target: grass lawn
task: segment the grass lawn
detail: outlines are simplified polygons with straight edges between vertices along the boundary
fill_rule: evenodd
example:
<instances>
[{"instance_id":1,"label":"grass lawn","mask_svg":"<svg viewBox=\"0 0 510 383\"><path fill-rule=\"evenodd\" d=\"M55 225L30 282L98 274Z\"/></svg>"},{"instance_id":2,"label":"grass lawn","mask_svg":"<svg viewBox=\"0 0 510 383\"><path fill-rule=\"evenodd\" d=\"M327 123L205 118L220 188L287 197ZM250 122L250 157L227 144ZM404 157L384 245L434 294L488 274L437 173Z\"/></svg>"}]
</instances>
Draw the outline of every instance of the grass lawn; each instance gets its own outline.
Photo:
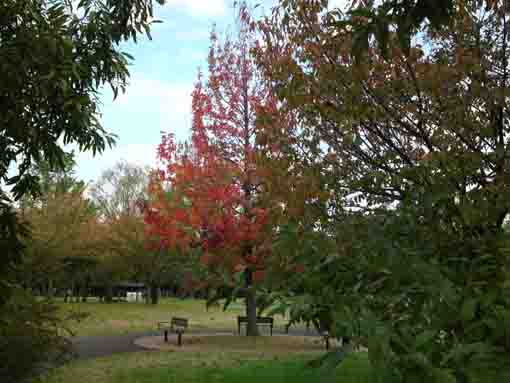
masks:
<instances>
[{"instance_id":1,"label":"grass lawn","mask_svg":"<svg viewBox=\"0 0 510 383\"><path fill-rule=\"evenodd\" d=\"M364 383L375 382L366 353L359 353L351 356L338 367L332 376L319 369L308 367L306 362L323 353L323 345L309 344L312 338L301 341L296 337L265 337L254 339L249 337L219 336L208 339L206 335L195 334L196 340L189 333L182 348L170 348L163 351L147 351L115 355L103 358L74 361L39 378L35 383L230 383L236 382L251 383L259 382L270 383L302 383L309 382ZM190 319L190 333L194 329L201 330L236 331L236 316L245 312L242 302L234 303L225 313L220 306L206 310L204 300L166 298L157 305L124 302L107 304L98 302L61 304L62 312L70 310L90 313L88 318L73 326L80 336L93 335L109 335L154 330L157 320L167 320L173 316L182 316ZM510 380L489 377L486 370L481 378L475 379L473 383L492 383ZM276 317L276 327L284 328L286 318ZM494 372L498 376L504 371Z\"/></svg>"},{"instance_id":2,"label":"grass lawn","mask_svg":"<svg viewBox=\"0 0 510 383\"><path fill-rule=\"evenodd\" d=\"M221 306L212 307L206 310L205 300L169 298L163 298L158 305L130 302L102 303L94 301L83 303L59 303L63 312L70 311L89 313L88 317L79 323L72 324L71 328L75 330L79 336L96 335L107 335L122 334L154 330L158 321L168 320L173 316L180 316L190 319L190 331L201 330L237 331L237 315L244 315L245 309L241 301L233 303L227 311L223 311ZM275 327L283 329L286 322L285 317L275 316Z\"/></svg>"},{"instance_id":3,"label":"grass lawn","mask_svg":"<svg viewBox=\"0 0 510 383\"><path fill-rule=\"evenodd\" d=\"M323 344L315 344L311 338L279 336L255 338L223 335L210 338L196 334L194 339L190 334L185 339L184 347L158 351L146 351L113 355L108 357L73 361L37 379L36 383L147 383L215 383L253 382L276 383L284 382L295 383L319 381L326 382L325 372L307 366L306 362L323 354ZM148 305L144 303L122 302L108 304L93 301L86 303L60 303L63 312L70 310L89 313L88 318L73 326L80 336L93 335L109 335L154 330L157 320L167 320L173 316L182 316L190 319L190 330L237 331L236 315L244 314L244 305L240 302L234 303L225 313L220 306L206 310L204 300L162 299L159 305ZM348 359L336 370L337 382L348 383L371 383L371 372L366 354L357 354ZM276 327L282 329L287 321L282 317L275 317Z\"/></svg>"},{"instance_id":4,"label":"grass lawn","mask_svg":"<svg viewBox=\"0 0 510 383\"><path fill-rule=\"evenodd\" d=\"M262 382L267 383L285 383L326 382L327 375L324 371L306 366L311 357L306 355L295 356L291 358L285 355L267 355L255 354L251 356L246 354L240 354L228 352L181 353L177 352L146 352L117 355L112 357L74 362L64 367L60 368L41 378L37 383L65 383L73 381L83 383L233 383L241 382L246 383ZM357 354L346 360L335 372L336 377L335 381L345 383L368 383L373 381L369 363L365 354Z\"/></svg>"},{"instance_id":5,"label":"grass lawn","mask_svg":"<svg viewBox=\"0 0 510 383\"><path fill-rule=\"evenodd\" d=\"M117 383L202 383L254 383L258 382L273 383L309 383L315 381L323 381L327 378L322 371L308 367L303 359L296 360L246 361L233 366L219 367L214 366L180 371L174 368L163 367L155 368L147 368L124 372L114 375L112 382ZM371 381L371 375L365 360L358 358L352 358L336 371L336 381L344 383L367 383Z\"/></svg>"}]
</instances>

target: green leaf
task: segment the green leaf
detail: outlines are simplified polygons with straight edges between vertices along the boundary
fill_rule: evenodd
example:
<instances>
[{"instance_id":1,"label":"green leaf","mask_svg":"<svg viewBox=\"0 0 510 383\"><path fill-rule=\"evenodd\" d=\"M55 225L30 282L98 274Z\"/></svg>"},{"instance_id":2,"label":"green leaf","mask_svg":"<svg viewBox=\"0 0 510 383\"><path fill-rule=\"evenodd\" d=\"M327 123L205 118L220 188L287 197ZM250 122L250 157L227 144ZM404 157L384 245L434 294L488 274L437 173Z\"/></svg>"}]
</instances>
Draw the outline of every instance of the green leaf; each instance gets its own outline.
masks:
<instances>
[{"instance_id":1,"label":"green leaf","mask_svg":"<svg viewBox=\"0 0 510 383\"><path fill-rule=\"evenodd\" d=\"M470 298L470 299L465 300L461 308L461 317L464 322L468 322L474 319L476 314L476 312L478 305L478 300L474 298Z\"/></svg>"},{"instance_id":2,"label":"green leaf","mask_svg":"<svg viewBox=\"0 0 510 383\"><path fill-rule=\"evenodd\" d=\"M134 57L130 54L126 52L122 52L123 57L124 56L130 60L134 60Z\"/></svg>"},{"instance_id":3,"label":"green leaf","mask_svg":"<svg viewBox=\"0 0 510 383\"><path fill-rule=\"evenodd\" d=\"M415 341L415 347L417 348L421 348L425 346L429 343L434 339L436 335L436 331L434 330L426 330L416 336Z\"/></svg>"},{"instance_id":4,"label":"green leaf","mask_svg":"<svg viewBox=\"0 0 510 383\"><path fill-rule=\"evenodd\" d=\"M211 307L217 303L224 298L224 295L222 294L220 289L216 289L216 290L212 297L208 298L206 302L206 307L207 309Z\"/></svg>"},{"instance_id":5,"label":"green leaf","mask_svg":"<svg viewBox=\"0 0 510 383\"><path fill-rule=\"evenodd\" d=\"M334 350L328 352L324 355L317 359L312 360L309 364L311 367L320 368L325 372L332 374L334 376L336 369L348 356L354 352L353 345L349 343L340 347L335 348Z\"/></svg>"},{"instance_id":6,"label":"green leaf","mask_svg":"<svg viewBox=\"0 0 510 383\"><path fill-rule=\"evenodd\" d=\"M233 295L228 295L223 306L223 311L226 311L232 302L233 300Z\"/></svg>"}]
</instances>

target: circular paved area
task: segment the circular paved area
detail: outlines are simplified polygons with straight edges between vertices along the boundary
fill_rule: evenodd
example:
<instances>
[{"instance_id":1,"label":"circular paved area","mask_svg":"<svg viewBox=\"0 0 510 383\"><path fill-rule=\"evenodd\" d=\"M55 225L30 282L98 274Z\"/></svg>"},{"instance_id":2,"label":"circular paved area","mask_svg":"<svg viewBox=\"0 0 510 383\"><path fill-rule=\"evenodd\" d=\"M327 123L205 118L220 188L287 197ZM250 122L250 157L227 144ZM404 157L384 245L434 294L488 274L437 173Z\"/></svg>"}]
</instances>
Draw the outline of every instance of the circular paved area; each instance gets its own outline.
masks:
<instances>
[{"instance_id":1,"label":"circular paved area","mask_svg":"<svg viewBox=\"0 0 510 383\"><path fill-rule=\"evenodd\" d=\"M73 347L73 353L75 358L82 359L94 358L98 357L107 356L118 353L143 351L142 348L134 344L134 340L142 336L146 336L155 335L155 333L149 333L136 333L123 335L101 336L95 336L77 337L72 339Z\"/></svg>"},{"instance_id":2,"label":"circular paved area","mask_svg":"<svg viewBox=\"0 0 510 383\"><path fill-rule=\"evenodd\" d=\"M303 352L324 351L324 345L320 337L316 336L301 336L280 334L271 336L253 337L238 336L237 334L227 333L196 334L184 334L182 338L182 345L178 346L177 341L177 337L174 333L169 336L169 341L165 342L163 337L159 335L155 336L144 336L139 338L134 341L135 345L149 350L187 352L206 351L221 351L226 349L238 352L262 352L266 353L299 352Z\"/></svg>"},{"instance_id":3,"label":"circular paved area","mask_svg":"<svg viewBox=\"0 0 510 383\"><path fill-rule=\"evenodd\" d=\"M73 344L73 351L76 358L81 359L93 358L112 355L117 353L145 351L151 348L146 348L142 347L135 342L138 338L157 337L163 342L163 337L161 332L152 331L152 332L137 333L122 335L77 337L72 340ZM289 332L290 336L316 337L316 333L311 331L310 332L298 330L294 330L291 328ZM192 335L217 335L218 333L210 331L193 331L183 336L184 340ZM281 332L275 332L273 336L289 336ZM170 336L170 340L174 339Z\"/></svg>"}]
</instances>

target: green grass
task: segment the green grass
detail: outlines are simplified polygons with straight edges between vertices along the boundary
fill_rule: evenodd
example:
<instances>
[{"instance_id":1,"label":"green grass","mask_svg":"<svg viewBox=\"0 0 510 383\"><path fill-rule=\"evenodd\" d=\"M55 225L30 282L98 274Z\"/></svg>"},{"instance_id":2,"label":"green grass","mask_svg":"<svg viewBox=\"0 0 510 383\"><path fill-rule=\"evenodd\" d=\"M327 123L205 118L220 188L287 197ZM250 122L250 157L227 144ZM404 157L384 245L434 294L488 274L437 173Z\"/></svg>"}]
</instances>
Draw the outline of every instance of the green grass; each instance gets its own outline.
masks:
<instances>
[{"instance_id":1,"label":"green grass","mask_svg":"<svg viewBox=\"0 0 510 383\"><path fill-rule=\"evenodd\" d=\"M327 382L328 374L321 370L306 366L311 356L301 355L290 359L288 356L267 356L260 359L260 355L256 356L240 355L230 352L206 353L168 353L146 352L133 354L75 362L54 371L42 378L36 383L63 383L73 381L84 383L233 383L241 382L246 383L262 382L267 383L294 383ZM337 378L332 381L340 383L368 383L372 382L369 363L365 354L356 354L345 360L334 372Z\"/></svg>"},{"instance_id":2,"label":"green grass","mask_svg":"<svg viewBox=\"0 0 510 383\"><path fill-rule=\"evenodd\" d=\"M306 367L306 361L316 357L322 352L306 347L298 350L291 355L289 345L281 345L269 336L253 340L254 344L245 345L250 338L229 336L205 340L203 347L185 352L178 350L162 352L153 351L114 355L110 357L75 361L52 371L39 379L37 383L137 383L230 383L238 382L249 383L261 382L266 383L300 382L372 383L372 373L366 354L356 354L344 361L335 371L336 379L330 381L321 370ZM190 319L190 330L221 330L236 331L236 316L245 312L243 302L235 302L226 312L217 306L206 310L205 301L201 300L166 298L157 305L121 302L108 304L96 302L66 304L60 302L61 312L74 311L85 312L90 315L78 324L74 324L73 328L79 336L96 335L108 335L155 330L157 321L166 320L173 316L181 316ZM508 381L508 377L501 379L499 375L508 373L503 371L494 371L495 379L484 371L482 377L474 380L474 383L488 383ZM285 318L275 317L277 327L283 328L286 322Z\"/></svg>"},{"instance_id":3,"label":"green grass","mask_svg":"<svg viewBox=\"0 0 510 383\"><path fill-rule=\"evenodd\" d=\"M190 319L190 331L207 329L212 330L233 331L237 328L236 316L244 314L244 305L240 302L235 302L227 311L223 311L221 306L212 307L206 310L205 300L165 298L158 305L130 302L102 303L98 302L74 303L59 303L63 313L70 311L88 313L88 317L79 323L75 323L70 326L79 336L96 335L107 335L122 334L154 330L158 321L168 320L173 316L180 316ZM278 315L275 319L275 327L283 328L287 320Z\"/></svg>"},{"instance_id":4,"label":"green grass","mask_svg":"<svg viewBox=\"0 0 510 383\"><path fill-rule=\"evenodd\" d=\"M222 367L217 366L197 368L179 369L169 367L147 368L129 371L121 371L112 376L112 383L216 383L257 383L261 382L270 383L308 383L316 381L324 381L327 376L323 371L306 366L305 360L299 359L295 360L250 361L242 362L236 366ZM346 383L369 383L371 377L366 360L358 357L349 359L342 366L337 369L335 381Z\"/></svg>"},{"instance_id":5,"label":"green grass","mask_svg":"<svg viewBox=\"0 0 510 383\"><path fill-rule=\"evenodd\" d=\"M230 336L204 340L204 344L194 349L157 352L152 351L113 355L109 357L75 361L54 370L39 379L37 383L65 383L74 381L78 383L208 383L258 382L271 383L287 382L298 383L302 382L325 381L321 371L306 366L307 361L322 354L322 346L298 349L291 353L292 344L284 345L275 337L251 338ZM201 300L166 298L157 305L148 305L144 303L119 302L109 304L97 302L79 303L60 303L62 312L74 311L85 312L90 316L72 327L80 336L121 334L155 329L157 321L166 320L173 316L181 316L190 319L190 330L220 330L237 331L236 315L244 314L244 305L240 302L236 302L226 311L217 306L206 310L205 301ZM352 357L336 370L337 382L348 383L361 383L370 382L370 368L365 354ZM284 317L275 317L276 327L282 329L287 321ZM253 342L246 346L245 342Z\"/></svg>"}]
</instances>

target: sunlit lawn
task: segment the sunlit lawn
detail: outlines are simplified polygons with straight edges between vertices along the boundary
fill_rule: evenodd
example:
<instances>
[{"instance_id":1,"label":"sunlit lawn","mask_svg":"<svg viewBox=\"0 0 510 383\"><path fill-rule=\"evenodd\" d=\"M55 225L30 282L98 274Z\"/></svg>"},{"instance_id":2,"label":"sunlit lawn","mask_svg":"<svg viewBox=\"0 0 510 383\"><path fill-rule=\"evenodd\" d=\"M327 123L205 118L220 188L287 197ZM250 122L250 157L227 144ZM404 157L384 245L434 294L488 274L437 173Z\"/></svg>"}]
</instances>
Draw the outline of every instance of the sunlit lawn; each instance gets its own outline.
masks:
<instances>
[{"instance_id":1,"label":"sunlit lawn","mask_svg":"<svg viewBox=\"0 0 510 383\"><path fill-rule=\"evenodd\" d=\"M321 355L323 351L323 345L300 348L289 342L282 342L286 337L265 337L257 339L233 336L224 336L188 346L188 350L158 351L147 351L114 355L102 358L74 361L41 377L40 383L61 383L73 381L83 383L230 383L238 382L293 383L325 381L325 373L307 366L306 362ZM244 314L244 306L241 301L234 303L224 312L221 305L206 309L204 300L165 298L158 305L130 302L102 303L95 301L83 303L59 303L63 311L73 311L88 312L88 317L73 327L79 336L96 335L110 335L155 330L157 321L167 320L173 316L184 317L190 319L190 331L197 330L226 331L233 332L237 330L236 316ZM337 382L348 383L370 383L371 371L365 353L351 357L336 370ZM282 329L288 320L279 316L275 318L276 328Z\"/></svg>"},{"instance_id":2,"label":"sunlit lawn","mask_svg":"<svg viewBox=\"0 0 510 383\"><path fill-rule=\"evenodd\" d=\"M241 382L246 383L256 382L277 383L326 382L327 372L307 366L307 361L317 356L303 355L295 356L291 358L287 355L255 354L251 356L244 354L240 355L233 352L219 352L188 353L184 352L146 352L120 355L92 360L78 361L58 369L43 377L40 383L66 383L72 381L83 383L233 383ZM358 354L349 358L334 372L337 378L335 382L350 383L365 383L372 382L370 366L365 354Z\"/></svg>"},{"instance_id":3,"label":"sunlit lawn","mask_svg":"<svg viewBox=\"0 0 510 383\"><path fill-rule=\"evenodd\" d=\"M371 368L367 354L362 352L348 356L335 370L309 367L308 362L318 357L322 353L312 352L290 354L281 348L273 348L269 342L264 347L245 352L233 351L226 343L223 351L207 349L200 351L148 351L115 355L108 357L74 361L62 367L53 370L37 379L32 383L66 383L70 382L85 383L253 383L375 383L377 372ZM490 377L483 375L472 383L491 383L508 382L507 378ZM239 344L239 337L231 336L232 340Z\"/></svg>"},{"instance_id":4,"label":"sunlit lawn","mask_svg":"<svg viewBox=\"0 0 510 383\"><path fill-rule=\"evenodd\" d=\"M221 306L212 307L206 310L205 300L169 298L163 298L158 305L154 305L138 302L126 302L102 303L95 301L83 303L59 303L63 311L75 311L88 313L88 317L79 323L72 324L71 328L76 331L76 335L80 336L95 335L109 335L139 332L156 329L157 322L167 320L174 316L189 318L190 331L201 330L236 331L237 327L236 315L244 315L244 306L241 301L233 303L227 311L223 311ZM286 321L282 316L275 316L275 327L283 329Z\"/></svg>"},{"instance_id":5,"label":"sunlit lawn","mask_svg":"<svg viewBox=\"0 0 510 383\"><path fill-rule=\"evenodd\" d=\"M176 348L165 351L147 351L115 355L103 358L74 361L43 376L37 383L65 383L74 381L78 383L251 383L259 382L274 383L334 382L339 383L367 383L375 381L366 353L359 353L348 357L331 375L322 370L309 367L306 362L317 357L323 353L322 345L301 348L290 342L281 342L285 337L265 337L257 339L233 336L223 336L208 340L206 336L201 342L184 343L183 348ZM232 305L225 313L220 306L206 310L204 300L166 298L158 305L148 305L144 303L116 303L108 304L96 302L85 303L61 304L62 310L76 310L89 312L89 318L74 326L79 335L107 335L150 330L154 330L156 322L178 316L189 318L191 330L227 330L232 332L236 330L236 316L245 312L241 302ZM492 383L508 380L494 379L485 374L473 383ZM283 328L287 319L279 317L275 319L278 327ZM189 335L185 341L191 341Z\"/></svg>"}]
</instances>

